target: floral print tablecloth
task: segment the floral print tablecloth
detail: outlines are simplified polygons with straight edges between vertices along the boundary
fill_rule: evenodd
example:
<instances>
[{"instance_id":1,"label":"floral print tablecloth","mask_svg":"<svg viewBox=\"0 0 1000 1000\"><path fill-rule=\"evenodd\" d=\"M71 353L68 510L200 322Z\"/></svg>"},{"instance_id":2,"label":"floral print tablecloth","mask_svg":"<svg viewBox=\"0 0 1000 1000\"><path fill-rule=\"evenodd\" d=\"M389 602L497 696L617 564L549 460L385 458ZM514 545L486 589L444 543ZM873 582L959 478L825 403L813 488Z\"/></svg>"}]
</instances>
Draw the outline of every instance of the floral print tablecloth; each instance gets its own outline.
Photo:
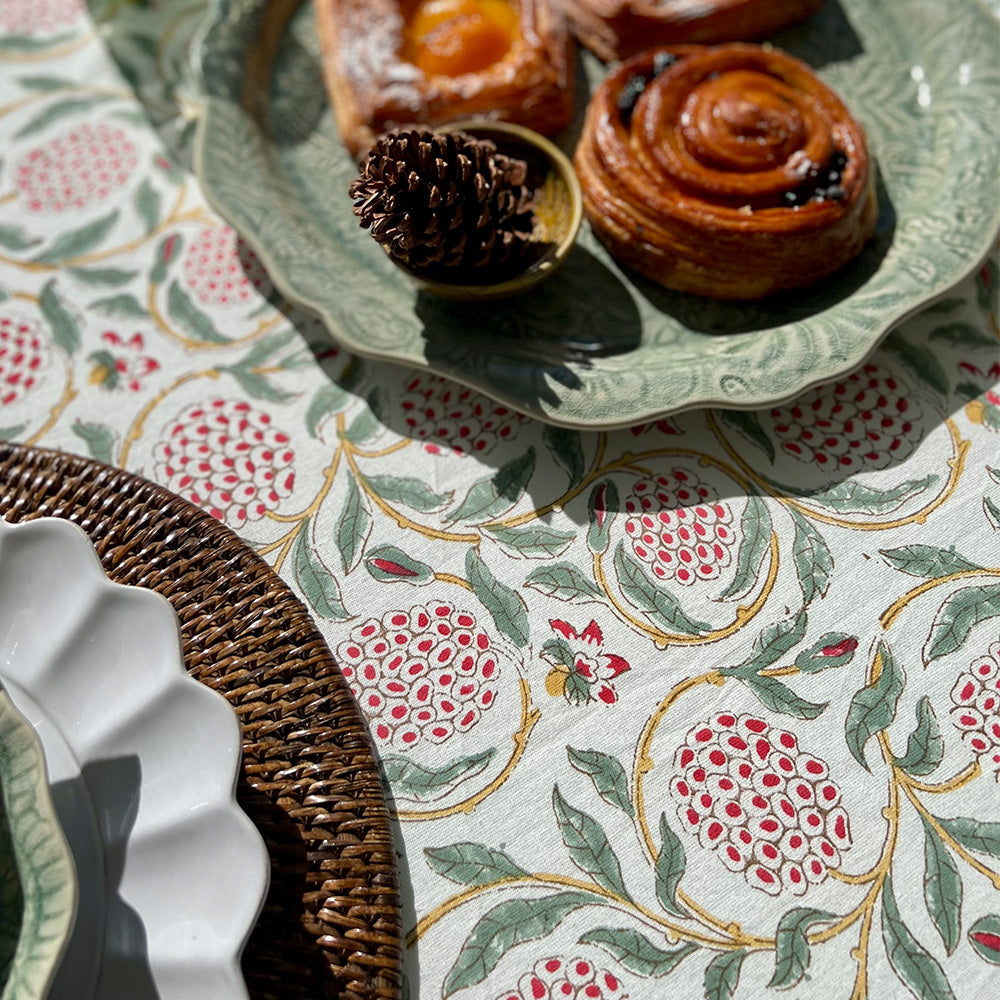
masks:
<instances>
[{"instance_id":1,"label":"floral print tablecloth","mask_svg":"<svg viewBox=\"0 0 1000 1000\"><path fill-rule=\"evenodd\" d=\"M955 290L893 333L860 371L762 412L695 411L609 434L548 428L446 380L345 355L314 319L279 299L258 259L204 202L187 163L194 109L186 66L202 2L91 3L74 0L3 0L0 20L0 437L87 454L153 478L228 523L292 585L313 612L369 720L395 815L407 937L404 994L414 998L758 998L778 994L828 1000L982 998L1000 990L1000 354L996 254Z\"/></svg>"}]
</instances>

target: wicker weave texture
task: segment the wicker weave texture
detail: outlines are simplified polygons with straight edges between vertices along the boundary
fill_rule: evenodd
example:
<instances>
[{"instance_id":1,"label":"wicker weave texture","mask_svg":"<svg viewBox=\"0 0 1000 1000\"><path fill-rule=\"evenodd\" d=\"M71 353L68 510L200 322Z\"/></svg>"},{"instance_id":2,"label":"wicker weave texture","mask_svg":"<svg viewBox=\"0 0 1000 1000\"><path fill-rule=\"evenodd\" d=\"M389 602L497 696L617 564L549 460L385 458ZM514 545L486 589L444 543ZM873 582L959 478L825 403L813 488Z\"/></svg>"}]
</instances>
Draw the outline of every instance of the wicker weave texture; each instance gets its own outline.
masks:
<instances>
[{"instance_id":1,"label":"wicker weave texture","mask_svg":"<svg viewBox=\"0 0 1000 1000\"><path fill-rule=\"evenodd\" d=\"M55 451L0 444L0 515L13 522L44 516L62 517L78 524L90 536L107 574L114 582L153 589L170 601L179 617L186 667L193 677L223 694L233 706L242 725L243 757L237 799L264 837L271 861L271 888L244 955L243 966L252 1000L397 1000L401 993L401 919L396 866L388 813L365 724L346 683L303 605L265 562L215 519L160 487L121 470Z\"/></svg>"}]
</instances>

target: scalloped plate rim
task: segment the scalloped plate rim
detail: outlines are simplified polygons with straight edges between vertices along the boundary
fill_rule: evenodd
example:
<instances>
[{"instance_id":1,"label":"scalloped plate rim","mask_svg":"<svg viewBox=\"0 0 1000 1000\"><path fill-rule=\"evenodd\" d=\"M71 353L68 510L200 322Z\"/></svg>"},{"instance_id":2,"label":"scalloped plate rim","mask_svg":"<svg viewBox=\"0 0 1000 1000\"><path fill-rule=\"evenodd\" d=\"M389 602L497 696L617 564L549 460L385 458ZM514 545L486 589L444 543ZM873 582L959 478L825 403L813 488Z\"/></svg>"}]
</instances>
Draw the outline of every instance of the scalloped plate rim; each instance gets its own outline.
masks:
<instances>
[{"instance_id":1,"label":"scalloped plate rim","mask_svg":"<svg viewBox=\"0 0 1000 1000\"><path fill-rule=\"evenodd\" d=\"M216 774L227 792L188 818L193 821L205 810L224 808L240 831L240 844L229 844L233 868L239 865L245 882L257 884L252 906L237 914L227 913L229 926L239 929L225 943L225 954L219 953L211 964L225 971L234 989L217 1000L246 1000L248 993L240 965L242 955L264 903L269 883L270 861L266 845L259 831L239 804L236 797L242 752L241 727L232 706L222 694L206 686L187 673L181 648L180 629L175 610L166 598L152 589L116 583L108 577L89 537L79 525L65 518L43 516L18 522L10 522L0 516L0 536L24 529L62 536L69 545L79 546L96 571L89 580L69 583L119 595L140 594L166 625L168 618L177 634L176 648L170 650L170 679L155 696L155 702L166 702L174 693L184 690L196 692L200 704L211 707L209 722L215 726L215 738L228 749L227 765ZM82 768L92 760L78 749L80 739L86 740L86 728L81 721L80 729L71 736L52 723ZM1 664L3 679L16 689L20 688L45 710L37 686L18 677ZM154 913L142 911L138 914L147 928L156 926ZM183 741L178 740L167 751L183 757L186 752ZM171 829L183 824L184 816L176 816ZM97 749L109 738L106 730L96 744ZM150 975L155 973L157 961L150 956ZM192 992L189 1000L202 1000L201 993ZM133 717L127 716L117 721L124 727ZM207 865L198 877L212 876ZM184 960L184 955L172 955L168 961ZM145 703L136 707L135 711L145 711L148 707ZM162 805L165 799L162 792L156 801ZM5 563L0 558L0 576ZM17 708L16 696L11 698Z\"/></svg>"},{"instance_id":2,"label":"scalloped plate rim","mask_svg":"<svg viewBox=\"0 0 1000 1000\"><path fill-rule=\"evenodd\" d=\"M233 225L264 266L276 289L290 301L318 315L334 340L353 353L375 361L388 362L442 376L477 391L545 423L580 431L616 430L705 407L749 411L790 402L812 388L857 370L876 352L884 339L897 327L942 298L981 267L1000 236L1000 199L989 204L988 222L979 226L979 242L965 251L965 258L945 270L925 292L889 311L863 350L842 361L805 374L793 388L779 394L761 391L738 399L709 394L694 395L675 405L638 407L623 418L567 416L538 402L492 387L480 376L449 364L428 362L427 357L402 348L373 349L349 333L343 320L325 304L297 288L293 277L276 262L266 242L250 228L240 224L237 211L208 183L204 166L212 111L219 106L228 107L230 103L207 94L201 82L193 146L193 169L207 203L225 220ZM225 0L212 0L196 36L191 56L195 80L201 80L202 53L215 27L215 13ZM964 0L995 21L996 17L983 0ZM558 394L559 385L548 379L547 387Z\"/></svg>"}]
</instances>

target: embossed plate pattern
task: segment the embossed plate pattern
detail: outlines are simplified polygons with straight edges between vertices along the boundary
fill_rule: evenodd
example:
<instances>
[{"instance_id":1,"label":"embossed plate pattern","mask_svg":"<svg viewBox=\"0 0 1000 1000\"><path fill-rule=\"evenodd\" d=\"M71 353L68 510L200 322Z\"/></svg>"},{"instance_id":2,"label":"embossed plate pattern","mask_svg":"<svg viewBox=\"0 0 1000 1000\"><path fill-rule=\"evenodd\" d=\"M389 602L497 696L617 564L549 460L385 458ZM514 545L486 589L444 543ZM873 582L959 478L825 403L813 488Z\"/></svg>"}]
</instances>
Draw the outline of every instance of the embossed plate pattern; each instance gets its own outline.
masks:
<instances>
[{"instance_id":1,"label":"embossed plate pattern","mask_svg":"<svg viewBox=\"0 0 1000 1000\"><path fill-rule=\"evenodd\" d=\"M812 22L774 38L776 43L805 59L839 92L866 129L882 175L878 234L854 266L812 291L769 304L727 305L666 292L619 269L586 228L561 273L535 291L504 302L474 307L437 301L409 286L354 218L346 189L356 169L339 140L324 90L311 4L292 0L215 0L201 38L200 69L204 100L196 149L196 169L207 197L259 253L284 295L320 313L335 339L360 354L423 368L456 379L547 422L589 428L625 426L700 404L751 409L786 399L858 365L894 325L943 293L979 264L1000 226L996 181L1000 167L1000 25L979 0L830 0ZM590 88L601 77L603 67L588 55L582 61ZM558 140L571 151L579 121Z\"/></svg>"}]
</instances>

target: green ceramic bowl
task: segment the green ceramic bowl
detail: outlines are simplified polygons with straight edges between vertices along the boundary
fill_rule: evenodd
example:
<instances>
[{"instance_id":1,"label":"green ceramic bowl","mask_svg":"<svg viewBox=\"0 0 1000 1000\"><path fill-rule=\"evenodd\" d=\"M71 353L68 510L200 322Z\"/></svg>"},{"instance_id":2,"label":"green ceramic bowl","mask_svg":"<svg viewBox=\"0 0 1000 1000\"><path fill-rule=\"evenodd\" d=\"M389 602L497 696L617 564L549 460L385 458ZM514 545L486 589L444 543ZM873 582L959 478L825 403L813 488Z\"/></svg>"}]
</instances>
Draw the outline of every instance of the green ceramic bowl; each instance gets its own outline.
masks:
<instances>
[{"instance_id":1,"label":"green ceramic bowl","mask_svg":"<svg viewBox=\"0 0 1000 1000\"><path fill-rule=\"evenodd\" d=\"M77 878L70 851L52 803L42 747L31 725L17 710L6 691L0 685L0 1000L42 1000L46 997L74 924L77 900Z\"/></svg>"}]
</instances>

